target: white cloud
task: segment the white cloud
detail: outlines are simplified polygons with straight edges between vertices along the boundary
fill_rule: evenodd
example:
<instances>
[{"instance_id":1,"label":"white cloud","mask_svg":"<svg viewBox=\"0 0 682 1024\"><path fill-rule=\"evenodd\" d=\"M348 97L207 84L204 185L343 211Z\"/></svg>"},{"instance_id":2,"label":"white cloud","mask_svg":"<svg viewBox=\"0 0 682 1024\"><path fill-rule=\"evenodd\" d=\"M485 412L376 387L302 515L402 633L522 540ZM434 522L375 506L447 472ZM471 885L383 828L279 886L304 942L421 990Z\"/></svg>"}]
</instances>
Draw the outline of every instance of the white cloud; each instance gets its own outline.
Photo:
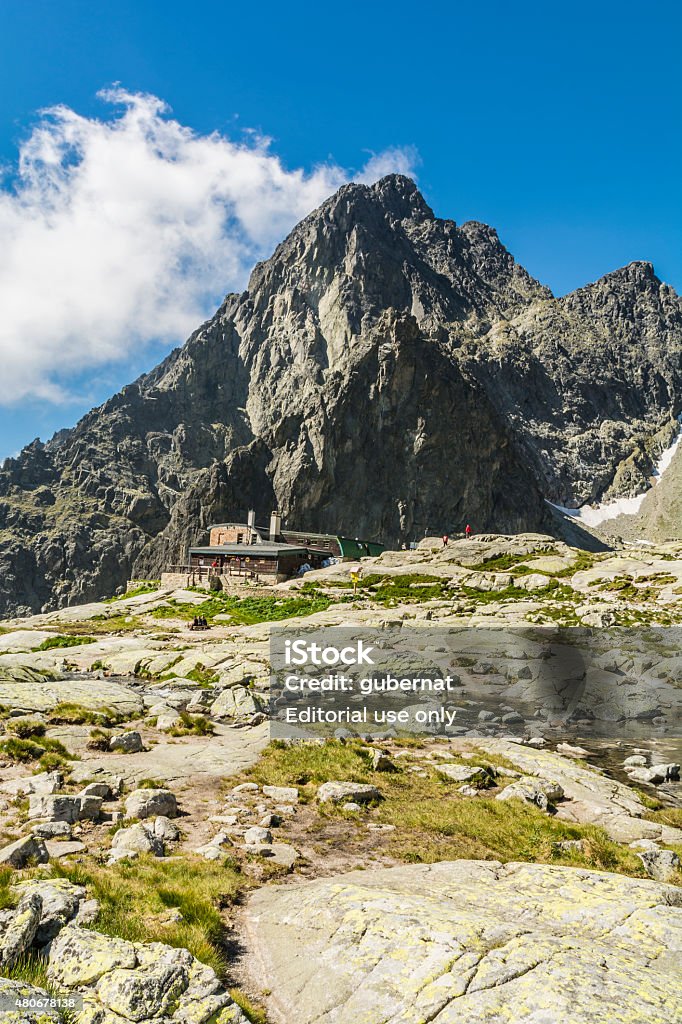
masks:
<instances>
[{"instance_id":1,"label":"white cloud","mask_svg":"<svg viewBox=\"0 0 682 1024\"><path fill-rule=\"evenodd\" d=\"M398 173L413 177L415 176L415 168L419 162L418 152L415 147L408 146L406 147L391 147L377 154L373 154L367 162L361 172L353 176L355 181L370 184L391 173Z\"/></svg>"},{"instance_id":2,"label":"white cloud","mask_svg":"<svg viewBox=\"0 0 682 1024\"><path fill-rule=\"evenodd\" d=\"M372 156L362 170L354 175L331 163L310 170L286 170L267 139L251 133L239 144L217 133L202 136L172 119L164 103L156 97L113 89L101 95L119 108L118 115L108 120L88 119L63 105L46 111L22 146L15 176L0 189L0 404L10 404L30 396L57 403L69 396L69 379L131 357L152 341L178 343L209 314L222 293L242 288L251 265L268 254L293 225L348 179L370 182L393 170L411 174L416 155L410 150L393 149Z\"/></svg>"}]
</instances>

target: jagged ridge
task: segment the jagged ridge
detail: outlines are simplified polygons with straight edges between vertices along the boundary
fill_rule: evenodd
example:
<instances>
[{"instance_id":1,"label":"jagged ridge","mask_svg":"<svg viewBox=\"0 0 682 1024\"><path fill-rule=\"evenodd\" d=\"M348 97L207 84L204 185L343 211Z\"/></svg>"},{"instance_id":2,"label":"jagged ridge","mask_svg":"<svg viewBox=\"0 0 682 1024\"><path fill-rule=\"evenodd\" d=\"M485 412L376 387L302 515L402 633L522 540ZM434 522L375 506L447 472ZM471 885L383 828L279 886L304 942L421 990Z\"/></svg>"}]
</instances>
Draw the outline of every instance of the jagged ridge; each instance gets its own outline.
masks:
<instances>
[{"instance_id":1,"label":"jagged ridge","mask_svg":"<svg viewBox=\"0 0 682 1024\"><path fill-rule=\"evenodd\" d=\"M182 559L186 544L198 538L209 521L252 506L265 514L276 502L297 525L377 536L392 544L441 529L458 530L469 519L480 530L550 529L543 497L568 504L598 497L610 488L640 490L658 448L668 442L682 394L682 309L676 293L657 279L650 264L633 264L559 300L515 262L490 227L472 222L462 225L436 218L411 180L394 174L372 186L346 185L291 232L269 260L255 266L245 293L228 296L216 314L159 366L43 446L36 441L0 471L0 612L28 610L102 596L134 573L157 573L166 562Z\"/></svg>"}]
</instances>

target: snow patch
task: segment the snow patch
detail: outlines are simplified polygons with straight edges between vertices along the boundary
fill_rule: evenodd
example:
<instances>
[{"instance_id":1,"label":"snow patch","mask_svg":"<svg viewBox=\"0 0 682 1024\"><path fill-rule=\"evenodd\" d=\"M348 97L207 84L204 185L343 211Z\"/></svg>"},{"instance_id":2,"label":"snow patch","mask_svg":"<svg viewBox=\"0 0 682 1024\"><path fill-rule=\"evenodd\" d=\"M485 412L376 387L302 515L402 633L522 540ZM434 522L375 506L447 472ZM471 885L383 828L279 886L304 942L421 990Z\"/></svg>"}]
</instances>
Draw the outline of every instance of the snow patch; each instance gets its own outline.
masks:
<instances>
[{"instance_id":1,"label":"snow patch","mask_svg":"<svg viewBox=\"0 0 682 1024\"><path fill-rule=\"evenodd\" d=\"M649 490L634 496L618 499L614 501L593 506L585 505L578 508L569 508L550 503L561 512L589 526L594 527L605 521L613 519L621 515L634 515L639 511L643 501ZM669 447L662 452L653 471L653 477L652 486L656 484L671 464L677 449L682 441L682 413L678 418L680 429Z\"/></svg>"}]
</instances>

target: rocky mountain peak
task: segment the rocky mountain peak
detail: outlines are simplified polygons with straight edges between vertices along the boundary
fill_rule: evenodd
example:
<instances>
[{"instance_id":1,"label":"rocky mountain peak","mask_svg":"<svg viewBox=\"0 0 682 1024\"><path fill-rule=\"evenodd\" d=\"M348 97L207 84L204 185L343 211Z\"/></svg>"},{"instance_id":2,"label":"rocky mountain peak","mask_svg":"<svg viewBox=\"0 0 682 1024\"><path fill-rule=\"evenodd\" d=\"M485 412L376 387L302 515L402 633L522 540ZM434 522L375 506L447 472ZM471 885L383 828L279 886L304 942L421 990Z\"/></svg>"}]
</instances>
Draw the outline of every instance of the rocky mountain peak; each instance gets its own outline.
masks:
<instances>
[{"instance_id":1,"label":"rocky mountain peak","mask_svg":"<svg viewBox=\"0 0 682 1024\"><path fill-rule=\"evenodd\" d=\"M270 257L254 268L245 293L227 296L218 312L158 366L43 447L34 444L0 470L0 611L38 609L108 594L130 575L157 575L168 562L181 562L188 544L204 539L207 525L253 507L264 516L275 506L287 508L290 525L403 544L441 530L454 533L469 521L477 531L555 530L544 498L567 506L645 487L658 451L670 441L671 414L682 406L682 320L679 297L656 278L650 263L633 263L559 300L520 266L489 225L437 218L410 177L390 174L373 185L347 184L295 227Z\"/></svg>"}]
</instances>

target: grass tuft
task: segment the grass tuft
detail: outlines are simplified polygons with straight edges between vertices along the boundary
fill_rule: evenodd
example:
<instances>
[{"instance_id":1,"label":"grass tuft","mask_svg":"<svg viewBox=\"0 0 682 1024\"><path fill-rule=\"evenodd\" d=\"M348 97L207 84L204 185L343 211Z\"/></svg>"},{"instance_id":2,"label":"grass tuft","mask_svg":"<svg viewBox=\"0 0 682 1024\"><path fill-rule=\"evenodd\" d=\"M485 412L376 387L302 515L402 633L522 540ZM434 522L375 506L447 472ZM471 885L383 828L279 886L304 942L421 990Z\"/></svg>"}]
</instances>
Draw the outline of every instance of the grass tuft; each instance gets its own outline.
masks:
<instances>
[{"instance_id":1,"label":"grass tuft","mask_svg":"<svg viewBox=\"0 0 682 1024\"><path fill-rule=\"evenodd\" d=\"M75 635L61 635L48 638L37 647L37 651L46 651L61 648L68 648L93 643L95 639L91 636Z\"/></svg>"},{"instance_id":2,"label":"grass tuft","mask_svg":"<svg viewBox=\"0 0 682 1024\"><path fill-rule=\"evenodd\" d=\"M53 873L87 887L90 894L100 902L100 912L92 927L102 933L136 942L162 942L175 947L185 947L198 959L212 967L222 978L226 976L228 961L221 910L235 903L247 887L247 881L227 858L222 862L207 862L197 857L160 861L152 857L142 856L138 860L113 866L56 864ZM178 910L182 916L177 922L168 915L171 910Z\"/></svg>"}]
</instances>

